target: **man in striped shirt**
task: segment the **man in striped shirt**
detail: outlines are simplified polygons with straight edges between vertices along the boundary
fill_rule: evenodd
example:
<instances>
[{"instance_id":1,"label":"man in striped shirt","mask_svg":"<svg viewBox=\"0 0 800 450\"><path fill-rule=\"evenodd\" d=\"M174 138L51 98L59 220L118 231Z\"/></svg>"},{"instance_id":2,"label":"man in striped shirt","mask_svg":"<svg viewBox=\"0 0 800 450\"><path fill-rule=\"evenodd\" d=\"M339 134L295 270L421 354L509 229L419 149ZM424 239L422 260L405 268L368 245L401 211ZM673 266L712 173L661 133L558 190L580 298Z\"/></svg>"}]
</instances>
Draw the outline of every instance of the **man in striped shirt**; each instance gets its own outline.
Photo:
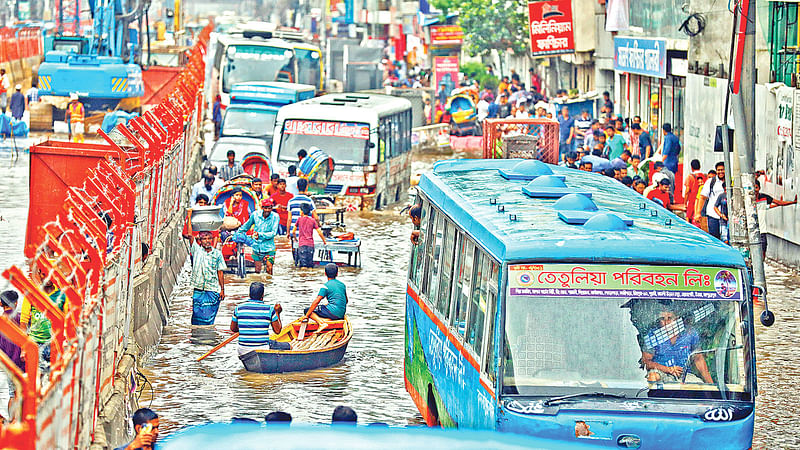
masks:
<instances>
[{"instance_id":1,"label":"man in striped shirt","mask_svg":"<svg viewBox=\"0 0 800 450\"><path fill-rule=\"evenodd\" d=\"M264 285L260 282L255 282L250 285L249 299L235 308L230 327L231 331L239 333L239 356L258 349L271 349L290 350L289 343L277 342L270 339L270 326L275 333L279 333L282 328L280 317L282 309L281 305L277 303L273 306L264 302Z\"/></svg>"},{"instance_id":2,"label":"man in striped shirt","mask_svg":"<svg viewBox=\"0 0 800 450\"><path fill-rule=\"evenodd\" d=\"M220 169L220 176L226 181L227 181L239 175L244 173L243 167L239 163L235 161L235 150L228 150L226 155L227 159L227 164L223 165Z\"/></svg>"}]
</instances>

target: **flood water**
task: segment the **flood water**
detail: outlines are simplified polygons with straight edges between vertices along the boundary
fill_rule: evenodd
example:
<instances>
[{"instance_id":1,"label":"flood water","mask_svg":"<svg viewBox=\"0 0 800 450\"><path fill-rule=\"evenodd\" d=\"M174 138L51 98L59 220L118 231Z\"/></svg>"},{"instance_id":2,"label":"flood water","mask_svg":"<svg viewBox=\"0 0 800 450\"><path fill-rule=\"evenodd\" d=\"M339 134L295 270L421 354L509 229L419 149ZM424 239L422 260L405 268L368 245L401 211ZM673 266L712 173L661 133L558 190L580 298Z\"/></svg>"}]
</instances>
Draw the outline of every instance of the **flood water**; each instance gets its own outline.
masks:
<instances>
[{"instance_id":1,"label":"flood water","mask_svg":"<svg viewBox=\"0 0 800 450\"><path fill-rule=\"evenodd\" d=\"M296 421L310 423L328 422L335 405L348 405L356 409L361 424L379 421L395 425L422 424L422 419L405 391L403 381L404 295L410 224L395 208L375 213L350 214L347 218L347 228L362 239L363 268L359 269L341 269L339 278L348 286L348 312L355 332L343 361L335 367L297 374L267 375L247 373L236 355L236 344L232 343L201 362L195 360L211 347L196 342L189 325L191 313L191 296L186 267L173 294L170 319L155 353L142 370L151 384L143 389L140 405L153 407L162 417L162 435L187 425L245 417L261 420L269 411L282 410L291 413ZM770 306L778 318L771 329L756 324L759 390L754 448L795 448L800 446L800 410L794 388L800 384L800 293L800 275L791 269L771 261L767 269ZM244 281L226 275L226 296L217 318L215 344L229 335L228 327L235 305L246 300L249 282L262 281L267 285L268 301L282 303L284 323L298 316L310 303L325 280L321 270L298 270L293 268L287 243L280 244L274 276L250 275ZM0 166L5 174L0 186L0 269L23 262L24 225L26 220L28 199L28 155L23 153L17 162L0 152ZM427 158L414 164L415 172L429 167L433 158ZM0 288L6 288L5 280L0 280Z\"/></svg>"}]
</instances>

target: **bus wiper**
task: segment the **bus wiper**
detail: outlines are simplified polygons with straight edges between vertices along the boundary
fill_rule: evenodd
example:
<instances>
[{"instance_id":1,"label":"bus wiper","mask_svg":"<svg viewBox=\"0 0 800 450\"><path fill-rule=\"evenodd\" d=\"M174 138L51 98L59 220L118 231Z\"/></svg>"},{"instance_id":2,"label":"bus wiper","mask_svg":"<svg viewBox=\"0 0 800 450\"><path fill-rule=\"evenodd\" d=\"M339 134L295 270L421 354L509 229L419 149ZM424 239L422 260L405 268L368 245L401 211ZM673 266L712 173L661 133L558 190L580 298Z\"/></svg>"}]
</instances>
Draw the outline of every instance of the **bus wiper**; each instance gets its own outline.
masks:
<instances>
[{"instance_id":1,"label":"bus wiper","mask_svg":"<svg viewBox=\"0 0 800 450\"><path fill-rule=\"evenodd\" d=\"M598 392L588 392L566 395L562 396L552 397L546 400L543 404L545 406L550 406L556 403L560 403L574 399L585 397L595 397L618 398L627 398L625 394L615 394L602 392L596 391Z\"/></svg>"}]
</instances>

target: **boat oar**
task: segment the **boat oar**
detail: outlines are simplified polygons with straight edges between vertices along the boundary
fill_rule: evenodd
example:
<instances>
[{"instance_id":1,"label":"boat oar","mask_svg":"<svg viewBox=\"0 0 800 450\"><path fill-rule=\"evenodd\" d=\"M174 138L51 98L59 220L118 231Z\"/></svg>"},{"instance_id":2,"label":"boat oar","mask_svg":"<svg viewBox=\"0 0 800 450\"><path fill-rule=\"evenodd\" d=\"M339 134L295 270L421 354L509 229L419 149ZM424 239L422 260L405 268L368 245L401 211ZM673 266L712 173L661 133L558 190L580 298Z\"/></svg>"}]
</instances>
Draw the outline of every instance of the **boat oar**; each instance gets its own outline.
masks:
<instances>
[{"instance_id":1,"label":"boat oar","mask_svg":"<svg viewBox=\"0 0 800 450\"><path fill-rule=\"evenodd\" d=\"M231 342L239 336L238 332L232 335L224 341L210 350L206 353L197 359L197 361L200 361L220 349L226 345Z\"/></svg>"}]
</instances>

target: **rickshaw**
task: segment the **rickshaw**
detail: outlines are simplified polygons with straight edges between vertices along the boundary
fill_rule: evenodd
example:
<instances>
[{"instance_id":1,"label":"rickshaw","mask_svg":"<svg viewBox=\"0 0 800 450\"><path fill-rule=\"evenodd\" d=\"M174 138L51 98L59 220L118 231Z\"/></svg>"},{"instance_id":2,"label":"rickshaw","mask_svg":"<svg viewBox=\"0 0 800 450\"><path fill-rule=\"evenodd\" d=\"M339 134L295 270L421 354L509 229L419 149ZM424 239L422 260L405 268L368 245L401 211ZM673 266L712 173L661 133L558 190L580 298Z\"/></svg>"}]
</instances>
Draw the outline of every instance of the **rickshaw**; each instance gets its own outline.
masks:
<instances>
[{"instance_id":1,"label":"rickshaw","mask_svg":"<svg viewBox=\"0 0 800 450\"><path fill-rule=\"evenodd\" d=\"M238 276L244 278L248 269L255 266L252 256L252 238L242 233L235 233L236 229L222 231L221 236L222 240L221 249L224 259L229 269ZM247 203L248 216L256 211L259 205L257 194L249 187L254 176L247 174L242 174L228 181L214 196L213 205L224 205L223 214L227 214L227 201L231 199L236 189L240 189L242 193L242 199Z\"/></svg>"},{"instance_id":2,"label":"rickshaw","mask_svg":"<svg viewBox=\"0 0 800 450\"><path fill-rule=\"evenodd\" d=\"M445 113L442 118L442 123L447 123L449 120L450 128L450 134L454 134L459 136L468 135L479 135L480 131L477 125L477 117L478 119L476 104L471 96L466 92L462 92L458 93L458 90L454 90L455 94L451 95L448 99L445 110Z\"/></svg>"}]
</instances>

